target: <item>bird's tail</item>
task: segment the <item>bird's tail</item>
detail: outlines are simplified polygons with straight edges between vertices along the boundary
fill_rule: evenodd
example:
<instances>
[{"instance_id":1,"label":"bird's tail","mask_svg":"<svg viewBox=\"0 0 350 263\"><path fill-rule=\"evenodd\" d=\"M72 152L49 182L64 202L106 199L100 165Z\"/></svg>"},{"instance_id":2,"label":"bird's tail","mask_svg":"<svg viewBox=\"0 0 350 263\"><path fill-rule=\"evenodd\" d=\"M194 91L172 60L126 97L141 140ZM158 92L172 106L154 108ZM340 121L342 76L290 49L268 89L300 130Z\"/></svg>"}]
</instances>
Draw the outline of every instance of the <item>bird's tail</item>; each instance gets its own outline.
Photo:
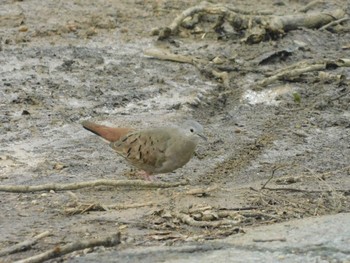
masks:
<instances>
[{"instance_id":1,"label":"bird's tail","mask_svg":"<svg viewBox=\"0 0 350 263\"><path fill-rule=\"evenodd\" d=\"M114 128L102 125L96 124L92 122L88 121L82 121L82 126L87 130L105 139L110 142L118 141L119 139L131 131L131 129L129 128Z\"/></svg>"}]
</instances>

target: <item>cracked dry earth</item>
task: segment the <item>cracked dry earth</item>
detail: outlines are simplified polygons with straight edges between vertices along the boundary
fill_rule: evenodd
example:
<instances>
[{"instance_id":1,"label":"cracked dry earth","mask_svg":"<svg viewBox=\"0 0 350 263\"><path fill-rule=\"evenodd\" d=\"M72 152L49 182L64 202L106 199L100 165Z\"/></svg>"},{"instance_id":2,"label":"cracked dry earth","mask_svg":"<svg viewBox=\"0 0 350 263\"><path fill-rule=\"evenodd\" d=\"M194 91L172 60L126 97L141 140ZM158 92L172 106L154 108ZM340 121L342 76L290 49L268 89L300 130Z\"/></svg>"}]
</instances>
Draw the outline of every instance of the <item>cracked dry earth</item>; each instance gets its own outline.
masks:
<instances>
[{"instance_id":1,"label":"cracked dry earth","mask_svg":"<svg viewBox=\"0 0 350 263\"><path fill-rule=\"evenodd\" d=\"M64 245L78 240L104 236L120 231L122 239L118 249L155 245L173 245L189 242L205 242L244 232L255 226L311 216L349 212L350 118L349 68L338 68L326 72L343 76L339 82L323 80L315 73L306 74L292 82L280 82L260 90L251 89L253 83L265 77L254 64L254 59L277 49L291 47L302 41L305 45L286 58L260 67L275 70L303 60L348 58L349 51L341 47L349 44L350 32L338 33L304 29L292 31L280 39L249 45L233 40L219 40L212 34L205 38L194 35L187 37L175 37L167 41L158 41L150 33L152 28L167 25L181 12L200 1L43 1L18 1L2 0L0 8L1 49L0 54L0 185L31 185L82 182L99 179L132 180L138 179L134 170L100 139L84 130L79 123L86 119L112 126L129 126L137 128L174 125L188 118L195 119L204 126L208 141L200 143L195 155L187 165L173 173L155 176L159 182L174 182L187 181L186 185L170 188L145 189L136 187L94 187L71 191L50 191L19 193L0 192L0 250L48 230L51 234L28 250L7 256L0 260L11 262L42 252L59 244ZM152 59L142 53L149 48L161 48L210 60L219 55L231 59L240 70L230 72L230 86L226 87L216 80L203 75L192 65ZM285 1L281 6L270 1L238 1L236 6L252 11L255 6L281 14L300 8L306 3L302 1ZM274 174L267 186L275 188L298 188L306 191L265 190L256 191ZM63 261L92 251L86 250L63 256ZM95 248L100 253L115 248ZM99 209L84 209L98 203ZM345 1L338 1L339 5L348 8ZM105 209L109 205L118 209ZM127 207L140 204L137 208Z\"/></svg>"}]
</instances>

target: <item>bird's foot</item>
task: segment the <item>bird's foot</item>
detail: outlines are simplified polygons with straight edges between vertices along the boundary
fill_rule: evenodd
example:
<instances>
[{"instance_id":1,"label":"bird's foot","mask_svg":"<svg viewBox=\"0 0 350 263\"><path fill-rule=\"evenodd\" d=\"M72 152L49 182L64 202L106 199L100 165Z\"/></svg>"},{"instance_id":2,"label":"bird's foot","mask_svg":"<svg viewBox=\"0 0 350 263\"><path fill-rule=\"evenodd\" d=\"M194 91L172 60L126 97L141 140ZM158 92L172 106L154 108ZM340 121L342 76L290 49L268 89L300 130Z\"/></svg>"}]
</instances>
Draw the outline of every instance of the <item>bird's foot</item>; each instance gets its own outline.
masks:
<instances>
[{"instance_id":1,"label":"bird's foot","mask_svg":"<svg viewBox=\"0 0 350 263\"><path fill-rule=\"evenodd\" d=\"M153 176L148 173L145 171L139 171L138 174L138 176L142 177L144 180L148 181L152 181L154 180Z\"/></svg>"}]
</instances>

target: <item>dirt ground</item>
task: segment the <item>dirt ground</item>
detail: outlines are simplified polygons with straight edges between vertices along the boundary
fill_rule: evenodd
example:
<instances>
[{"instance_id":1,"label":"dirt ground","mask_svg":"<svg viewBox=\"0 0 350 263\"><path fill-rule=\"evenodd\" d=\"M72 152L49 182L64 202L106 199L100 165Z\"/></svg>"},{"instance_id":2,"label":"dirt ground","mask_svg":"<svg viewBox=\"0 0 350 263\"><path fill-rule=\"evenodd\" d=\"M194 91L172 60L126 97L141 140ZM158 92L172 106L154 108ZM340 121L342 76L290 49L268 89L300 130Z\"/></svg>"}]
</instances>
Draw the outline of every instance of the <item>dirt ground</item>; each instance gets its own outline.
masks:
<instances>
[{"instance_id":1,"label":"dirt ground","mask_svg":"<svg viewBox=\"0 0 350 263\"><path fill-rule=\"evenodd\" d=\"M215 17L208 17L205 22L163 40L157 40L151 29L168 26L178 14L201 1L130 0L70 1L0 0L0 185L32 185L83 182L101 179L138 180L134 170L99 138L83 129L80 123L86 119L112 126L129 126L137 128L174 125L186 119L195 119L204 126L208 141L201 142L192 160L182 168L170 174L157 175L155 182L187 182L181 186L165 188L119 187L103 186L67 191L43 191L22 193L0 192L0 251L6 248L46 231L51 233L29 249L2 257L1 261L9 262L26 258L57 246L121 232L121 245L111 248L99 247L77 251L61 257L60 262L91 252L155 245L168 246L188 242L204 242L248 231L251 227L307 217L350 211L350 108L349 67L330 66L322 70L312 71L258 88L254 85L277 70L299 62L336 61L349 58L350 24L346 21L333 30L297 29L280 36L253 44L245 43L239 32L222 33L214 30ZM143 54L147 49L161 49L210 61L207 68L214 64L228 75L228 83L191 64L155 59ZM271 11L275 15L290 15L305 7L308 1L241 1L235 1L235 7L249 11ZM328 3L320 1L310 11L320 11L339 8L349 15L350 4L345 0ZM217 1L224 4L232 1Z\"/></svg>"}]
</instances>

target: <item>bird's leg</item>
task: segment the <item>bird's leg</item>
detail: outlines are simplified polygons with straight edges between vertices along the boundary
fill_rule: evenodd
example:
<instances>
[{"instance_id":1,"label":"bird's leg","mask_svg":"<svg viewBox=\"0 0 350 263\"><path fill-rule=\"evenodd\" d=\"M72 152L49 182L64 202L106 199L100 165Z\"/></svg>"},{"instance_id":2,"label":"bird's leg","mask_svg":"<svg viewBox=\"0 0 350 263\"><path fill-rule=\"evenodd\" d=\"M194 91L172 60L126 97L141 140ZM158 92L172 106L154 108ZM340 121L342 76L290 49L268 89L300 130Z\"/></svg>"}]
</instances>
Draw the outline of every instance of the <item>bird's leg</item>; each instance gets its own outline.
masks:
<instances>
[{"instance_id":1,"label":"bird's leg","mask_svg":"<svg viewBox=\"0 0 350 263\"><path fill-rule=\"evenodd\" d=\"M141 170L143 171L140 171L138 172L138 176L140 176L146 180L149 181L153 181L154 179L151 174L147 173L148 172Z\"/></svg>"}]
</instances>

